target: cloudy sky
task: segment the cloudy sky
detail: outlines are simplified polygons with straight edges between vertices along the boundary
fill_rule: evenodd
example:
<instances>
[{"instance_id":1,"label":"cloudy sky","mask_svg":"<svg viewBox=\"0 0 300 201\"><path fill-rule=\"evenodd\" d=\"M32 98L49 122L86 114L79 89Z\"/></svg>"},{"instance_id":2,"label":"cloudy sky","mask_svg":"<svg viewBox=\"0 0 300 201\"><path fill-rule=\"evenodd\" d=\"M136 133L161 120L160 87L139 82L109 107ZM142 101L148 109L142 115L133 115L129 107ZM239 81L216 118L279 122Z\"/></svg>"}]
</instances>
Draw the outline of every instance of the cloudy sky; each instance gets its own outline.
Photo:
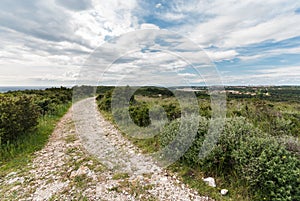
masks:
<instances>
[{"instance_id":1,"label":"cloudy sky","mask_svg":"<svg viewBox=\"0 0 300 201\"><path fill-rule=\"evenodd\" d=\"M0 86L49 86L72 85L89 70L87 66L98 65L90 61L103 62L98 66L105 74L104 79L100 79L100 84L104 84L122 81L129 76L136 78L146 74L150 81L166 80L175 82L182 75L189 83L196 84L210 83L205 77L205 72L200 72L201 79L192 71L191 64L196 64L188 60L195 59L207 64L207 57L211 62L209 66L216 69L217 75L225 85L300 85L300 1L290 0L267 0L263 1L249 0L240 1L234 0L181 0L174 1L160 0L61 0L0 0L0 37L1 41L0 52ZM142 30L149 30L147 35Z\"/></svg>"}]
</instances>

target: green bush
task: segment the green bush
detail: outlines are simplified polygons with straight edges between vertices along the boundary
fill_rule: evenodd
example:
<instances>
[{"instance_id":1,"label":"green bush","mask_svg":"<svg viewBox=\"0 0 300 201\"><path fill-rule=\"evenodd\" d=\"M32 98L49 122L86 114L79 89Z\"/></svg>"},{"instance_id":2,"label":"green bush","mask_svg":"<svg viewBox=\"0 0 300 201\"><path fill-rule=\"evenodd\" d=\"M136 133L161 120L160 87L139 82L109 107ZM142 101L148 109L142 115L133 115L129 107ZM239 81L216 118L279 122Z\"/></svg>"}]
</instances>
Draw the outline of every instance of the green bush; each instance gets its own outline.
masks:
<instances>
[{"instance_id":1,"label":"green bush","mask_svg":"<svg viewBox=\"0 0 300 201\"><path fill-rule=\"evenodd\" d=\"M6 95L0 97L0 133L1 143L5 143L9 141L13 140L17 138L25 132L34 127L38 124L38 119L39 115L38 108L33 102L29 96L22 96L14 97Z\"/></svg>"},{"instance_id":2,"label":"green bush","mask_svg":"<svg viewBox=\"0 0 300 201\"><path fill-rule=\"evenodd\" d=\"M141 127L145 127L151 124L151 121L149 115L149 109L146 103L141 103L129 107L129 113L131 118L135 124Z\"/></svg>"},{"instance_id":3,"label":"green bush","mask_svg":"<svg viewBox=\"0 0 300 201\"><path fill-rule=\"evenodd\" d=\"M130 97L126 97L129 101L129 114L133 122L137 125L141 127L145 127L149 125L150 125L151 121L149 115L149 108L147 104L143 102L137 102L134 98L134 96ZM106 91L104 95L100 95L97 97L99 109L107 112L111 112L112 96L113 91L112 90L110 91ZM119 107L121 108L114 108L115 110L113 116L118 118L118 120L125 121L123 120L127 121L127 119L126 113L128 112L123 110L127 108L123 108ZM125 93L128 87L124 88L117 88L115 89L121 92L119 93ZM121 95L116 97L117 98L124 98L126 94L122 96ZM119 102L116 98L115 103ZM118 107L117 103L114 107ZM125 100L121 100L119 101L123 101Z\"/></svg>"},{"instance_id":4,"label":"green bush","mask_svg":"<svg viewBox=\"0 0 300 201\"><path fill-rule=\"evenodd\" d=\"M44 116L44 115L51 114L56 110L57 105L68 104L72 99L72 89L69 89L65 87L61 87L59 88L48 88L44 90L35 90L15 91L7 92L6 95L17 97L25 95L29 97L31 97L33 103L37 105L39 109L40 114Z\"/></svg>"},{"instance_id":5,"label":"green bush","mask_svg":"<svg viewBox=\"0 0 300 201\"><path fill-rule=\"evenodd\" d=\"M199 117L199 125L198 129L197 134L192 145L183 157L186 163L194 165L202 164L203 168L211 171L212 172L216 172L220 169L225 170L232 167L233 161L232 156L232 151L238 148L240 143L245 137L249 136L258 135L258 131L251 124L247 123L246 119L241 117L227 119L225 123L223 133L221 133L220 137L216 145L211 153L204 159L201 162L198 155L209 126L209 121L204 117ZM180 124L180 118L170 123L163 131L160 135L160 145L164 147L170 143L174 139L178 133L179 128Z\"/></svg>"},{"instance_id":6,"label":"green bush","mask_svg":"<svg viewBox=\"0 0 300 201\"><path fill-rule=\"evenodd\" d=\"M235 177L238 175L240 181L243 181L250 186L253 194L256 194L257 200L300 200L300 162L297 157L287 150L274 139L258 130L251 124L247 122L245 118L241 117L228 118L218 141L210 153L204 158L200 159L198 156L208 129L209 121L201 116L199 123L199 127L195 138L191 146L180 159L190 166L199 166L206 174L222 176L226 178ZM159 137L160 146L165 147L171 143L179 133L180 122L179 119L169 123L161 133Z\"/></svg>"},{"instance_id":7,"label":"green bush","mask_svg":"<svg viewBox=\"0 0 300 201\"><path fill-rule=\"evenodd\" d=\"M198 132L197 123L199 120L197 116L191 115L193 116L184 116L180 119L175 120L165 127L159 135L158 140L159 144L163 151L160 154L157 159L162 163L169 162L173 162L179 158L183 160L187 157L186 153L197 138Z\"/></svg>"},{"instance_id":8,"label":"green bush","mask_svg":"<svg viewBox=\"0 0 300 201\"><path fill-rule=\"evenodd\" d=\"M181 117L181 109L178 103L176 102L172 102L167 104L162 105L162 106L164 109L167 115L167 118L171 121L176 119L180 117Z\"/></svg>"},{"instance_id":9,"label":"green bush","mask_svg":"<svg viewBox=\"0 0 300 201\"><path fill-rule=\"evenodd\" d=\"M183 160L188 164L192 165L197 163L199 161L199 157L198 156L200 148L202 145L204 139L204 135L205 135L208 129L208 120L204 117L200 117L198 121L199 121L199 126L197 132L197 133L194 137L192 145L181 158ZM183 134L188 134L193 131L191 131L192 127L187 127L188 131L183 131L183 133L179 133L181 123L181 119L177 119L173 121L163 129L159 136L159 142L160 146L165 147L171 143L175 138ZM195 121L195 119L191 118L190 121Z\"/></svg>"},{"instance_id":10,"label":"green bush","mask_svg":"<svg viewBox=\"0 0 300 201\"><path fill-rule=\"evenodd\" d=\"M223 175L227 173L232 171L235 164L235 161L232 155L233 151L238 150L242 142L247 138L251 136L258 136L256 135L262 136L263 134L251 124L247 122L246 118L240 117L230 118L226 119L223 131L220 136L215 146L208 156L206 156L202 161L198 161L202 164L204 170L219 175Z\"/></svg>"},{"instance_id":11,"label":"green bush","mask_svg":"<svg viewBox=\"0 0 300 201\"><path fill-rule=\"evenodd\" d=\"M129 112L128 109L126 108L118 108L114 109L113 116L115 119L115 121L120 123L125 126L129 124L130 120L129 118L134 122L134 124L140 127L145 127L150 125L151 121L149 115L149 110L146 104L137 104L139 105L130 106L129 108ZM129 117L128 116L128 111L129 113Z\"/></svg>"},{"instance_id":12,"label":"green bush","mask_svg":"<svg viewBox=\"0 0 300 201\"><path fill-rule=\"evenodd\" d=\"M106 91L104 95L98 98L99 102L98 106L100 110L103 110L107 112L111 112L111 101L112 91Z\"/></svg>"},{"instance_id":13,"label":"green bush","mask_svg":"<svg viewBox=\"0 0 300 201\"><path fill-rule=\"evenodd\" d=\"M251 137L243 141L238 149L233 152L233 157L236 162L235 168L243 180L244 179L249 184L253 192L261 198L265 200L292 201L300 200L300 160L271 138Z\"/></svg>"}]
</instances>

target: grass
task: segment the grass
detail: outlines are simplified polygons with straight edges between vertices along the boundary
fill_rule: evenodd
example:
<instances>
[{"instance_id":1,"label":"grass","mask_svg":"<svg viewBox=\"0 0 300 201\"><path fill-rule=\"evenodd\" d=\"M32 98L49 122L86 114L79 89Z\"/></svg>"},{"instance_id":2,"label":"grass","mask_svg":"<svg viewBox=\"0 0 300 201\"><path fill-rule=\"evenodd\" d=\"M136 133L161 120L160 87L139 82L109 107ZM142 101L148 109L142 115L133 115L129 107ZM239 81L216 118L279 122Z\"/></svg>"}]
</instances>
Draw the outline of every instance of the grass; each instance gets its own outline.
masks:
<instances>
[{"instance_id":1,"label":"grass","mask_svg":"<svg viewBox=\"0 0 300 201\"><path fill-rule=\"evenodd\" d=\"M12 171L18 171L24 169L28 163L32 160L34 152L40 150L44 147L47 142L49 137L53 131L57 123L60 119L68 110L71 105L71 103L63 105L58 105L55 113L44 116L39 119L39 123L35 130L33 130L25 134L16 141L10 143L4 144L0 146L0 177L4 176L8 173Z\"/></svg>"},{"instance_id":2,"label":"grass","mask_svg":"<svg viewBox=\"0 0 300 201\"><path fill-rule=\"evenodd\" d=\"M76 141L76 136L71 134L69 135L65 138L66 143L71 143L75 141Z\"/></svg>"},{"instance_id":3,"label":"grass","mask_svg":"<svg viewBox=\"0 0 300 201\"><path fill-rule=\"evenodd\" d=\"M129 181L125 179L124 181L123 179L119 181L119 185L113 187L108 190L110 191L114 191L119 193L126 192L142 201L156 201L158 200L154 197L149 193L148 194L148 190L151 190L153 187L153 185L141 185L140 182L136 181Z\"/></svg>"},{"instance_id":4,"label":"grass","mask_svg":"<svg viewBox=\"0 0 300 201\"><path fill-rule=\"evenodd\" d=\"M85 175L79 175L75 177L74 180L76 186L83 189L84 188L86 187L89 182L90 180L91 182L91 178L89 178Z\"/></svg>"},{"instance_id":5,"label":"grass","mask_svg":"<svg viewBox=\"0 0 300 201\"><path fill-rule=\"evenodd\" d=\"M195 167L191 167L182 162L179 161L168 167L168 170L172 172L176 172L181 181L197 191L201 195L210 197L216 200L229 201L237 201L235 200L244 201L248 201L252 200L249 189L247 189L247 185L243 183L238 183L239 179L236 177L229 178L225 178L225 176L216 176L212 175L216 182L217 186L216 188L211 187L202 181L202 177L208 177L199 168ZM224 196L221 195L220 192L223 188L229 190L228 194Z\"/></svg>"},{"instance_id":6,"label":"grass","mask_svg":"<svg viewBox=\"0 0 300 201\"><path fill-rule=\"evenodd\" d=\"M118 172L120 173L115 173L112 178L114 180L125 179L129 177L128 173L124 173Z\"/></svg>"}]
</instances>

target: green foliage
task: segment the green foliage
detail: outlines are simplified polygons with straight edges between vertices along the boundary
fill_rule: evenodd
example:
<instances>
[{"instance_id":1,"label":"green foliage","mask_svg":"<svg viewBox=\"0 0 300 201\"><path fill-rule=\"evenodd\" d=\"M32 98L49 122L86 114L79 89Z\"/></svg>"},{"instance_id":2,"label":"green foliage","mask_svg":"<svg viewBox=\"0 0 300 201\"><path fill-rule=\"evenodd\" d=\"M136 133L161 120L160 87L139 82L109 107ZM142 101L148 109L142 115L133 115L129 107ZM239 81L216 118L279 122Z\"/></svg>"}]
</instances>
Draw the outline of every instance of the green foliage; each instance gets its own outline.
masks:
<instances>
[{"instance_id":1,"label":"green foliage","mask_svg":"<svg viewBox=\"0 0 300 201\"><path fill-rule=\"evenodd\" d=\"M135 124L141 127L145 127L151 124L151 121L149 115L149 109L146 103L138 103L140 104L136 104L129 107L129 113L131 118Z\"/></svg>"},{"instance_id":2,"label":"green foliage","mask_svg":"<svg viewBox=\"0 0 300 201\"><path fill-rule=\"evenodd\" d=\"M113 93L119 93L117 97L115 97L119 99L122 98L122 99L123 100L113 100L117 103L117 101L124 101L123 99L126 99L125 101L128 101L129 107L129 111L125 111L126 108L114 108L115 110L114 117L117 117L122 120L122 119L126 119L126 115L124 118L124 115L128 112L133 122L137 125L141 127L145 127L149 125L151 123L149 115L149 109L147 104L142 102L139 102L135 101L134 96L128 97L127 97L130 92L130 88L128 87L124 87L122 88L116 88L115 91L111 91L113 90L108 91L103 95L99 95L97 96L98 104L99 109L104 111L107 112L111 112L112 97ZM115 105L118 106L117 104Z\"/></svg>"},{"instance_id":3,"label":"green foliage","mask_svg":"<svg viewBox=\"0 0 300 201\"><path fill-rule=\"evenodd\" d=\"M202 99L200 100L199 101L199 111L200 115L205 117L210 118L211 116L212 108L211 110L210 102L206 100Z\"/></svg>"},{"instance_id":4,"label":"green foliage","mask_svg":"<svg viewBox=\"0 0 300 201\"><path fill-rule=\"evenodd\" d=\"M113 180L116 180L129 178L129 174L128 173L118 172L119 173L115 173L112 177Z\"/></svg>"},{"instance_id":5,"label":"green foliage","mask_svg":"<svg viewBox=\"0 0 300 201\"><path fill-rule=\"evenodd\" d=\"M254 193L259 199L276 200L299 200L300 192L299 185L300 187L300 160L290 152L286 150L283 146L279 145L275 139L270 137L256 129L253 125L247 122L245 118L241 117L230 118L226 120L225 127L216 145L206 158L199 159L199 152L204 140L208 127L208 120L202 117L199 122L199 128L195 139L192 145L186 153L180 158L184 163L193 166L201 167L201 170L207 173L228 178L232 177L238 174L240 180L248 184ZM180 120L177 120L170 123L164 130L159 137L160 146L164 147L171 143L179 133Z\"/></svg>"},{"instance_id":6,"label":"green foliage","mask_svg":"<svg viewBox=\"0 0 300 201\"><path fill-rule=\"evenodd\" d=\"M48 88L44 90L34 90L16 91L12 91L5 94L5 95L15 97L17 97L25 95L31 98L33 103L38 106L39 111L41 115L51 114L52 113L56 111L56 106L58 105L65 104L69 103L72 99L72 89L70 89L65 87L61 87L59 88Z\"/></svg>"},{"instance_id":7,"label":"green foliage","mask_svg":"<svg viewBox=\"0 0 300 201\"><path fill-rule=\"evenodd\" d=\"M0 95L0 156L1 160L7 160L25 152L30 152L44 145L49 135L52 131L58 118L64 114L69 106L72 96L71 89L63 88L51 88L44 90L35 90L15 91L6 93Z\"/></svg>"},{"instance_id":8,"label":"green foliage","mask_svg":"<svg viewBox=\"0 0 300 201\"><path fill-rule=\"evenodd\" d=\"M247 181L251 188L254 194L256 194L265 200L300 200L300 160L297 158L277 143L274 139L270 138L251 137L241 142L239 149L234 150L233 155L232 155L236 162L235 168L238 170L240 177Z\"/></svg>"},{"instance_id":9,"label":"green foliage","mask_svg":"<svg viewBox=\"0 0 300 201\"><path fill-rule=\"evenodd\" d=\"M300 87L298 86L273 86L267 87L263 86L259 87L240 87L229 86L225 87L225 89L230 92L226 94L229 99L253 99L253 98L261 100L266 100L274 102L298 102L299 104ZM232 93L233 90L236 93Z\"/></svg>"},{"instance_id":10,"label":"green foliage","mask_svg":"<svg viewBox=\"0 0 300 201\"><path fill-rule=\"evenodd\" d=\"M42 115L51 114L55 112L56 110L57 105L60 105L69 103L72 99L72 93L71 89L67 89L67 88L62 87L60 88L50 88L43 91L38 92L37 91L35 95L33 92L33 97L35 104L37 104L39 107L40 111Z\"/></svg>"},{"instance_id":11,"label":"green foliage","mask_svg":"<svg viewBox=\"0 0 300 201\"><path fill-rule=\"evenodd\" d=\"M176 102L169 102L171 103L163 104L162 106L164 109L167 115L167 118L171 121L176 119L180 117L181 117L181 110L179 104Z\"/></svg>"},{"instance_id":12,"label":"green foliage","mask_svg":"<svg viewBox=\"0 0 300 201\"><path fill-rule=\"evenodd\" d=\"M96 93L99 94L104 94L109 91L111 91L116 87L112 86L98 86L96 90Z\"/></svg>"},{"instance_id":13,"label":"green foliage","mask_svg":"<svg viewBox=\"0 0 300 201\"><path fill-rule=\"evenodd\" d=\"M0 96L0 135L1 143L6 143L16 139L27 131L35 127L38 123L38 116L39 116L37 107L29 96L21 96L17 97L7 96Z\"/></svg>"},{"instance_id":14,"label":"green foliage","mask_svg":"<svg viewBox=\"0 0 300 201\"><path fill-rule=\"evenodd\" d=\"M21 136L16 139L5 144L0 145L0 164L5 161L5 165L8 161L12 161L12 163L18 163L18 161L22 162L24 160L20 160L24 157L29 157L33 152L43 148L50 134L52 133L57 121L64 115L70 106L70 104L65 104L63 105L58 105L54 114L41 117L38 120L38 124L35 130L32 131L30 130L26 132ZM26 160L24 163L26 164Z\"/></svg>"},{"instance_id":15,"label":"green foliage","mask_svg":"<svg viewBox=\"0 0 300 201\"><path fill-rule=\"evenodd\" d=\"M154 87L147 86L143 87L140 87L135 93L135 95L139 95L153 97L157 97L161 96L166 97L173 97L174 95L169 89L160 87Z\"/></svg>"},{"instance_id":16,"label":"green foliage","mask_svg":"<svg viewBox=\"0 0 300 201\"><path fill-rule=\"evenodd\" d=\"M192 117L187 121L199 121L199 126L196 135L190 140L193 140L192 146L185 153L182 157L183 160L188 164L193 165L191 164L196 164L199 160L198 153L199 155L200 146L201 148L204 139L204 135L206 134L208 127L208 120L204 117L200 117L198 120L194 119L198 117ZM183 128L180 128L181 123L181 119L175 119L177 120L173 121L163 129L159 136L159 143L161 147L164 147L168 145L179 136L184 134L188 134L192 132L192 127L186 126L188 127L184 128L188 130L183 130ZM180 129L181 129L182 133L180 133Z\"/></svg>"},{"instance_id":17,"label":"green foliage","mask_svg":"<svg viewBox=\"0 0 300 201\"><path fill-rule=\"evenodd\" d=\"M99 101L98 105L99 109L107 112L111 112L111 101L112 91L109 91L105 92L105 94L97 97L98 102Z\"/></svg>"},{"instance_id":18,"label":"green foliage","mask_svg":"<svg viewBox=\"0 0 300 201\"><path fill-rule=\"evenodd\" d=\"M260 136L264 135L251 124L247 122L245 118L241 117L236 117L234 118L228 118L225 123L223 131L220 136L217 143L214 148L208 156L201 161L199 161L205 171L210 172L217 175L222 175L227 172L231 172L234 164L235 166L235 161L232 155L232 151L239 149L241 143L247 138L251 136Z\"/></svg>"},{"instance_id":19,"label":"green foliage","mask_svg":"<svg viewBox=\"0 0 300 201\"><path fill-rule=\"evenodd\" d=\"M245 117L252 123L257 127L263 131L273 136L290 135L295 136L299 136L300 118L300 114L298 109L297 111L297 104L289 104L287 109L287 105L282 103L274 103L266 101L258 100L251 100L253 101L246 100L242 100L238 101L232 100L228 102L227 108L229 109L228 114L230 116L241 116Z\"/></svg>"}]
</instances>

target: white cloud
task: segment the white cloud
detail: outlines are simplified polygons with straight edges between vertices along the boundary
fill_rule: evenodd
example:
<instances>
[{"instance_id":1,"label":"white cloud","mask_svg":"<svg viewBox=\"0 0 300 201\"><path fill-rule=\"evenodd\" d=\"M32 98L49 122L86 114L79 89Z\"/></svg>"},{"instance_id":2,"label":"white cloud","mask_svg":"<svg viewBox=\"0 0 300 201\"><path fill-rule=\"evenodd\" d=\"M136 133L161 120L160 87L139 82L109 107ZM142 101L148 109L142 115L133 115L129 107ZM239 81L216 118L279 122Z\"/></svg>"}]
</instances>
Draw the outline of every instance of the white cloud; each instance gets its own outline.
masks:
<instances>
[{"instance_id":1,"label":"white cloud","mask_svg":"<svg viewBox=\"0 0 300 201\"><path fill-rule=\"evenodd\" d=\"M256 73L260 73L258 75L254 75L254 77L284 77L286 76L299 78L300 80L300 66L286 66L288 67L283 67L268 69L263 69L255 71Z\"/></svg>"},{"instance_id":2,"label":"white cloud","mask_svg":"<svg viewBox=\"0 0 300 201\"><path fill-rule=\"evenodd\" d=\"M215 17L209 18L205 22L201 22L197 24L193 24L187 27L190 31L189 37L201 45L205 47L212 45L219 47L234 48L240 46L261 42L267 40L271 40L278 41L297 36L299 36L299 27L300 15L293 13L295 9L300 6L300 2L290 1L282 1L278 0L270 1L255 2L247 0L245 1L225 1L218 0L213 1L211 9L204 11L205 14L215 15Z\"/></svg>"},{"instance_id":3,"label":"white cloud","mask_svg":"<svg viewBox=\"0 0 300 201\"><path fill-rule=\"evenodd\" d=\"M105 41L106 37L112 38L128 32L133 31L138 28L138 24L136 19L131 12L137 6L135 0L123 1L119 0L107 1L101 0L103 1L93 1L93 9L73 13L72 15L71 22L76 29L75 34L87 41L94 49Z\"/></svg>"},{"instance_id":4,"label":"white cloud","mask_svg":"<svg viewBox=\"0 0 300 201\"><path fill-rule=\"evenodd\" d=\"M286 84L299 85L300 75L300 66L283 66L279 67L270 67L267 69L250 70L240 74L235 74L237 73L232 74L229 72L222 73L222 79L224 83L229 85L238 83L248 85L275 85Z\"/></svg>"},{"instance_id":5,"label":"white cloud","mask_svg":"<svg viewBox=\"0 0 300 201\"><path fill-rule=\"evenodd\" d=\"M170 21L180 20L184 19L185 15L184 14L176 13L178 14L174 13L167 12L169 13L165 13L160 17L163 19L168 21L172 20Z\"/></svg>"},{"instance_id":6,"label":"white cloud","mask_svg":"<svg viewBox=\"0 0 300 201\"><path fill-rule=\"evenodd\" d=\"M157 8L159 8L163 6L161 5L163 4L159 3L154 6Z\"/></svg>"},{"instance_id":7,"label":"white cloud","mask_svg":"<svg viewBox=\"0 0 300 201\"><path fill-rule=\"evenodd\" d=\"M280 16L276 18L260 24L246 28L237 30L230 33L226 36L222 46L231 47L244 46L250 44L259 43L264 41L269 40L279 41L294 37L299 36L300 30L299 21L300 23L300 15L294 14L284 16Z\"/></svg>"},{"instance_id":8,"label":"white cloud","mask_svg":"<svg viewBox=\"0 0 300 201\"><path fill-rule=\"evenodd\" d=\"M294 47L290 48L281 48L269 50L267 51L257 52L257 54L249 56L238 56L237 58L241 59L242 61L255 60L266 57L269 57L278 55L287 54L300 54L300 47Z\"/></svg>"},{"instance_id":9,"label":"white cloud","mask_svg":"<svg viewBox=\"0 0 300 201\"><path fill-rule=\"evenodd\" d=\"M243 61L256 60L257 59L262 58L267 55L259 54L258 54L256 55L246 56L242 56L242 55L237 58L241 59Z\"/></svg>"},{"instance_id":10,"label":"white cloud","mask_svg":"<svg viewBox=\"0 0 300 201\"><path fill-rule=\"evenodd\" d=\"M213 62L214 61L218 61L216 62L220 61L225 60L230 60L236 57L239 54L234 50L226 50L224 51L206 51L206 52Z\"/></svg>"},{"instance_id":11,"label":"white cloud","mask_svg":"<svg viewBox=\"0 0 300 201\"><path fill-rule=\"evenodd\" d=\"M158 29L160 28L156 25L148 23L144 23L140 25L140 29Z\"/></svg>"}]
</instances>

